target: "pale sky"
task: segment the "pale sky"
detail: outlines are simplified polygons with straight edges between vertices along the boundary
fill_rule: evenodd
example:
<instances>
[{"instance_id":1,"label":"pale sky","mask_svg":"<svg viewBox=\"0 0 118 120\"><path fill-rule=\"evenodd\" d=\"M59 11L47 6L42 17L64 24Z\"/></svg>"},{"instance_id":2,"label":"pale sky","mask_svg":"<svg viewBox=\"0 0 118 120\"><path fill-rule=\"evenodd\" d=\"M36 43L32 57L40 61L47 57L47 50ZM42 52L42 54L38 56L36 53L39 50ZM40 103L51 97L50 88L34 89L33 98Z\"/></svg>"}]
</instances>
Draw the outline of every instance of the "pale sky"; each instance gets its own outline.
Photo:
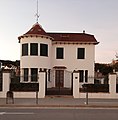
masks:
<instances>
[{"instance_id":1,"label":"pale sky","mask_svg":"<svg viewBox=\"0 0 118 120\"><path fill-rule=\"evenodd\" d=\"M93 34L97 40L101 43L97 45L96 44L95 58L95 62L106 63L110 63L114 58L115 60L115 53L118 52L118 0L39 0L39 13L40 15L39 22L42 26L46 32L76 32L80 33L84 30L89 34ZM19 60L20 58L20 45L17 38L21 35L27 32L32 26L32 25L36 23L36 16L35 18L36 10L36 1L38 0L0 0L0 59L5 60Z\"/></svg>"}]
</instances>

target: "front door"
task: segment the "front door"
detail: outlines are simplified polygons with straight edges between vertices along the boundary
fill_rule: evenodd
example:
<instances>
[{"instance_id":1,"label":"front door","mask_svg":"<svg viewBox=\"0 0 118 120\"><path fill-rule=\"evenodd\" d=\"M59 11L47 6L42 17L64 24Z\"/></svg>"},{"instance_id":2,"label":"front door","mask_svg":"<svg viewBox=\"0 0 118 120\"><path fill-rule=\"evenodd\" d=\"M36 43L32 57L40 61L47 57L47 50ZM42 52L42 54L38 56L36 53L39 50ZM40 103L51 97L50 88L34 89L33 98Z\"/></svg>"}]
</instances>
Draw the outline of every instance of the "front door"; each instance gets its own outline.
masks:
<instances>
[{"instance_id":1,"label":"front door","mask_svg":"<svg viewBox=\"0 0 118 120\"><path fill-rule=\"evenodd\" d=\"M54 87L47 88L46 93L48 95L72 95L72 83L71 85L72 81L71 83L72 77L71 72L66 71L62 69L56 69L50 74L52 75L49 75L54 77L51 77L51 81L55 80L54 81L55 84Z\"/></svg>"},{"instance_id":2,"label":"front door","mask_svg":"<svg viewBox=\"0 0 118 120\"><path fill-rule=\"evenodd\" d=\"M55 87L60 89L61 88L65 87L64 86L64 70L56 70L55 73Z\"/></svg>"}]
</instances>

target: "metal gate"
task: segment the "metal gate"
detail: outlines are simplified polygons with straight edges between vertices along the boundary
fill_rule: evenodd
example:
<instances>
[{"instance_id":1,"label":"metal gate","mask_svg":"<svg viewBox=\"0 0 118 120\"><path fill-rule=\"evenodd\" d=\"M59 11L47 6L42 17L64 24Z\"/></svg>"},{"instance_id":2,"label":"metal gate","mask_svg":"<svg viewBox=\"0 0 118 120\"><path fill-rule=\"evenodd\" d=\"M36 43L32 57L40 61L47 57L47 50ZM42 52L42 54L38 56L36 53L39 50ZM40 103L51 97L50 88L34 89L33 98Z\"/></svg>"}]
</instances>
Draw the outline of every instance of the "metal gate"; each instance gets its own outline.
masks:
<instances>
[{"instance_id":1,"label":"metal gate","mask_svg":"<svg viewBox=\"0 0 118 120\"><path fill-rule=\"evenodd\" d=\"M2 71L0 71L0 91L2 91Z\"/></svg>"},{"instance_id":2,"label":"metal gate","mask_svg":"<svg viewBox=\"0 0 118 120\"><path fill-rule=\"evenodd\" d=\"M47 86L45 87L47 87L46 91L46 95L72 95L72 85L73 87L72 83L73 85L72 78L72 72L60 69L56 69L58 70L51 70L49 74L48 72Z\"/></svg>"}]
</instances>

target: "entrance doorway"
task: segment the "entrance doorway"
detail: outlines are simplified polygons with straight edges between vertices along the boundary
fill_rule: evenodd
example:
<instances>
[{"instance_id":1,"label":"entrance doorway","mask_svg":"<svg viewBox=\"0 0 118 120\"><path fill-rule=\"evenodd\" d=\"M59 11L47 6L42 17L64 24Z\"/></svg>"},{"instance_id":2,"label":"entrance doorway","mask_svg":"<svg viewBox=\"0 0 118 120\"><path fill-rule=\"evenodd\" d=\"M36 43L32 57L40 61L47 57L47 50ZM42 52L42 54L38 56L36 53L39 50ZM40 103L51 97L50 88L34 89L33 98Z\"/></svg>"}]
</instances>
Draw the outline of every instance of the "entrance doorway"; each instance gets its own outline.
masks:
<instances>
[{"instance_id":1,"label":"entrance doorway","mask_svg":"<svg viewBox=\"0 0 118 120\"><path fill-rule=\"evenodd\" d=\"M73 80L72 76L72 72L68 71L64 69L53 69L55 70L50 70L50 75L49 74L48 77L50 76L49 80L49 82L47 79L47 83L46 87L47 85L46 91L46 95L72 95L73 91L72 92L73 88L72 87L73 85L72 78Z\"/></svg>"},{"instance_id":2,"label":"entrance doorway","mask_svg":"<svg viewBox=\"0 0 118 120\"><path fill-rule=\"evenodd\" d=\"M56 70L55 73L55 87L60 89L61 88L65 87L64 86L64 70Z\"/></svg>"}]
</instances>

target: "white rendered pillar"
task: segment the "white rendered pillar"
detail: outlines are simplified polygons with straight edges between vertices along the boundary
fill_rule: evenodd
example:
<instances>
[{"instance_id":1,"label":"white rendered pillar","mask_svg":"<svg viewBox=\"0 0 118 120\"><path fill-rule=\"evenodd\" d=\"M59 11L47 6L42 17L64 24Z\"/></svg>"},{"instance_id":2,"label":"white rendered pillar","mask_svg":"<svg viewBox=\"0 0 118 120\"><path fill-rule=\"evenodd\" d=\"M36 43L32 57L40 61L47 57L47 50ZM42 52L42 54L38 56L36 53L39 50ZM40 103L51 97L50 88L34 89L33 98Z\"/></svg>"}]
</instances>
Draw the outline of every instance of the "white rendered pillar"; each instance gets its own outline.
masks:
<instances>
[{"instance_id":1,"label":"white rendered pillar","mask_svg":"<svg viewBox=\"0 0 118 120\"><path fill-rule=\"evenodd\" d=\"M74 72L73 75L73 97L75 98L79 98L79 72Z\"/></svg>"},{"instance_id":2,"label":"white rendered pillar","mask_svg":"<svg viewBox=\"0 0 118 120\"><path fill-rule=\"evenodd\" d=\"M6 96L7 91L9 91L10 85L10 71L4 71L3 74L3 94L5 98Z\"/></svg>"},{"instance_id":3,"label":"white rendered pillar","mask_svg":"<svg viewBox=\"0 0 118 120\"><path fill-rule=\"evenodd\" d=\"M44 72L39 72L39 96L38 94L39 98L45 98L45 83L46 75L45 77L46 73Z\"/></svg>"},{"instance_id":4,"label":"white rendered pillar","mask_svg":"<svg viewBox=\"0 0 118 120\"><path fill-rule=\"evenodd\" d=\"M109 77L109 91L111 95L117 94L116 93L116 73L112 73L114 74L110 74Z\"/></svg>"}]
</instances>

